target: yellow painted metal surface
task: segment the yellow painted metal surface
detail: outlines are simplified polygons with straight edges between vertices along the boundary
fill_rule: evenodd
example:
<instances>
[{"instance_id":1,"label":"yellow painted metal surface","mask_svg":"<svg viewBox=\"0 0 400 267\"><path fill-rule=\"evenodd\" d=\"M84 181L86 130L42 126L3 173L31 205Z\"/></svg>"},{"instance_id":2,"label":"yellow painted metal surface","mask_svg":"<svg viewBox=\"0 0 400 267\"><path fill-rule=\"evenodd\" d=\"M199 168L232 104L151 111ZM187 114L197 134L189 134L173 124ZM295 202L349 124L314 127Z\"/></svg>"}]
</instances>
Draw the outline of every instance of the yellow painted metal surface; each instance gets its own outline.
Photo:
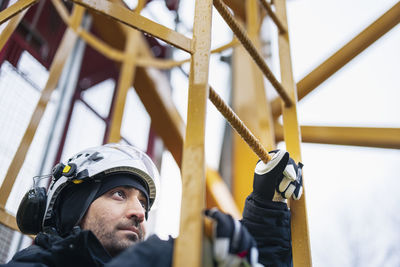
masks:
<instances>
[{"instance_id":1,"label":"yellow painted metal surface","mask_svg":"<svg viewBox=\"0 0 400 267\"><path fill-rule=\"evenodd\" d=\"M8 213L7 212L3 207L0 207L0 224L2 224L16 231L20 231L19 230L18 226L16 222L16 218L12 215Z\"/></svg>"},{"instance_id":2,"label":"yellow painted metal surface","mask_svg":"<svg viewBox=\"0 0 400 267\"><path fill-rule=\"evenodd\" d=\"M297 83L297 88L298 100L300 100L311 92L345 65L381 37L389 31L400 22L400 1L391 8L375 21L326 60L303 78ZM278 99L272 103L274 119L275 118L279 117L281 113L281 106Z\"/></svg>"},{"instance_id":3,"label":"yellow painted metal surface","mask_svg":"<svg viewBox=\"0 0 400 267\"><path fill-rule=\"evenodd\" d=\"M294 267L304 266L312 266L311 251L308 227L308 222L306 204L306 184L304 183L307 179L303 179L303 195L300 200L290 202L291 214L292 215L291 224L293 263ZM297 115L297 105L295 100L294 106L288 107L282 103L284 136L286 148L289 152L291 157L297 162L301 161L301 150L300 146L301 140L301 135ZM293 77L293 73L291 61L291 57L288 32L285 34L279 34L278 39L281 77L282 83L290 92L292 99L297 100L295 84ZM280 20L287 24L286 9L286 0L275 0L276 13Z\"/></svg>"},{"instance_id":4,"label":"yellow painted metal surface","mask_svg":"<svg viewBox=\"0 0 400 267\"><path fill-rule=\"evenodd\" d=\"M237 114L268 151L275 147L274 128L269 105L267 100L262 73L254 62L247 54L243 47L239 47L234 49L233 60L233 107ZM254 152L248 148L248 146L236 133L233 137L233 161L232 165L233 183L232 193L239 209L243 210L245 199L250 193L252 189L254 168L258 159ZM258 49L260 48L259 31L260 24L259 7L255 0L248 0L246 5L247 30L249 36Z\"/></svg>"},{"instance_id":5,"label":"yellow painted metal surface","mask_svg":"<svg viewBox=\"0 0 400 267\"><path fill-rule=\"evenodd\" d=\"M151 67L159 69L170 69L174 67L180 66L185 63L190 62L190 58L182 60L177 61L169 59L163 59L155 58L152 56L148 56L150 57L142 57L138 58L137 63L138 66L147 67Z\"/></svg>"},{"instance_id":6,"label":"yellow painted metal surface","mask_svg":"<svg viewBox=\"0 0 400 267\"><path fill-rule=\"evenodd\" d=\"M244 21L246 18L246 11L245 2L247 1L239 0L224 0L224 3L229 6L229 7L234 13L235 17L239 18L239 19Z\"/></svg>"},{"instance_id":7,"label":"yellow painted metal surface","mask_svg":"<svg viewBox=\"0 0 400 267\"><path fill-rule=\"evenodd\" d=\"M247 79L254 81L254 99L253 106L255 103L256 115L254 118L256 121L255 135L259 138L264 147L269 151L275 148L274 128L274 124L271 112L271 108L266 94L263 77L262 73L254 62L251 62L251 76L247 77ZM246 0L247 26L247 31L251 40L259 52L261 49L261 43L259 35L260 26L261 26L260 8L256 0ZM247 91L247 90L241 89Z\"/></svg>"},{"instance_id":8,"label":"yellow painted metal surface","mask_svg":"<svg viewBox=\"0 0 400 267\"><path fill-rule=\"evenodd\" d=\"M70 22L71 18L67 9L64 5L60 0L51 0L52 3L58 13L58 14L64 22L65 23L69 25L67 26L70 26Z\"/></svg>"},{"instance_id":9,"label":"yellow painted metal surface","mask_svg":"<svg viewBox=\"0 0 400 267\"><path fill-rule=\"evenodd\" d=\"M242 47L237 47L233 52L232 65L233 71L232 75L233 81L233 108L236 113L253 133L257 135L257 122L254 118L254 114L257 114L256 108L254 104L255 95L254 91L255 81L247 78L252 76L252 69L251 65L252 63L245 51ZM258 159L255 154L241 138L238 134L233 134L232 183L232 193L239 210L243 210L245 198L252 190L252 178L255 165ZM243 90L245 88L248 90Z\"/></svg>"},{"instance_id":10,"label":"yellow painted metal surface","mask_svg":"<svg viewBox=\"0 0 400 267\"><path fill-rule=\"evenodd\" d=\"M100 53L112 60L117 61L122 61L124 58L124 52L115 49L109 45L81 27L80 26L76 27L72 27L69 14L67 10L60 0L51 0L58 13L64 22L66 24L74 30L77 35L81 38L89 45Z\"/></svg>"},{"instance_id":11,"label":"yellow painted metal surface","mask_svg":"<svg viewBox=\"0 0 400 267\"><path fill-rule=\"evenodd\" d=\"M100 53L112 60L117 61L123 61L124 57L124 53L118 50L113 48L106 43L100 40L92 34L85 30L80 27L75 32L89 45L95 49Z\"/></svg>"},{"instance_id":12,"label":"yellow painted metal surface","mask_svg":"<svg viewBox=\"0 0 400 267\"><path fill-rule=\"evenodd\" d=\"M286 33L287 31L287 25L284 25L278 18L272 8L270 4L270 3L265 0L259 0L262 5L265 9L273 22L274 22L278 29L280 33Z\"/></svg>"},{"instance_id":13,"label":"yellow painted metal surface","mask_svg":"<svg viewBox=\"0 0 400 267\"><path fill-rule=\"evenodd\" d=\"M13 17L9 20L7 25L6 26L0 34L0 50L2 50L2 49L14 31L24 16L28 10L29 9L25 9L25 10L19 13Z\"/></svg>"},{"instance_id":14,"label":"yellow painted metal surface","mask_svg":"<svg viewBox=\"0 0 400 267\"><path fill-rule=\"evenodd\" d=\"M179 33L164 26L156 23L142 16L135 12L133 12L117 3L113 3L108 1L84 0L72 0L77 4L83 5L89 9L93 10L112 18L138 30L145 32L166 42L191 54L192 50L192 40Z\"/></svg>"},{"instance_id":15,"label":"yellow painted metal surface","mask_svg":"<svg viewBox=\"0 0 400 267\"><path fill-rule=\"evenodd\" d=\"M135 77L134 86L137 93L151 118L152 126L156 132L162 139L164 144L172 154L178 166L181 166L182 158L183 142L185 134L185 125L173 101L169 82L165 74L157 70L149 68L142 68L138 67ZM144 37L140 37L139 44L140 54L146 57L150 57L151 52L149 49Z\"/></svg>"},{"instance_id":16,"label":"yellow painted metal surface","mask_svg":"<svg viewBox=\"0 0 400 267\"><path fill-rule=\"evenodd\" d=\"M202 252L203 226L202 213L205 207L205 166L204 143L206 111L206 107L208 96L208 75L210 55L211 37L212 0L197 0L195 6L195 13L193 29L193 52L189 80L188 112L185 142L184 143L182 166L182 198L180 222L180 231L179 236L175 242L174 250L173 263L174 267L184 267L188 266L195 267L201 266L202 262Z\"/></svg>"},{"instance_id":17,"label":"yellow painted metal surface","mask_svg":"<svg viewBox=\"0 0 400 267\"><path fill-rule=\"evenodd\" d=\"M65 33L49 70L49 78L42 92L39 100L17 150L12 160L0 189L0 207L5 207L6 202L11 191L12 187L25 159L26 155L47 105L47 104L50 99L51 94L56 87L64 65L69 54L72 50L76 42L77 38L76 34L71 29L67 29ZM84 8L77 5L74 9L72 22L74 25L79 24L83 16Z\"/></svg>"},{"instance_id":18,"label":"yellow painted metal surface","mask_svg":"<svg viewBox=\"0 0 400 267\"><path fill-rule=\"evenodd\" d=\"M9 7L4 10L0 12L0 25L14 16L15 16L26 9L27 9L38 1L39 0L20 0L18 1Z\"/></svg>"},{"instance_id":19,"label":"yellow painted metal surface","mask_svg":"<svg viewBox=\"0 0 400 267\"><path fill-rule=\"evenodd\" d=\"M301 126L302 140L303 142L328 144L347 145L372 147L385 148L400 149L400 128L383 128L361 127L344 127L322 126ZM283 130L280 125L276 127L276 137L279 141L283 139Z\"/></svg>"},{"instance_id":20,"label":"yellow painted metal surface","mask_svg":"<svg viewBox=\"0 0 400 267\"><path fill-rule=\"evenodd\" d=\"M139 66L148 67L152 67L160 69L170 69L174 67L180 66L185 63L190 62L190 58L189 58L182 60L177 61L168 59L163 59L155 58L151 55L149 56L143 56L138 58L137 61L137 65ZM240 43L236 40L238 39L233 39L232 41L226 44L211 50L211 54L216 53L220 53L239 44Z\"/></svg>"},{"instance_id":21,"label":"yellow painted metal surface","mask_svg":"<svg viewBox=\"0 0 400 267\"><path fill-rule=\"evenodd\" d=\"M214 53L220 53L230 48L237 46L239 43L239 42L236 38L232 38L234 39L228 43L216 48L211 50L212 55Z\"/></svg>"},{"instance_id":22,"label":"yellow painted metal surface","mask_svg":"<svg viewBox=\"0 0 400 267\"><path fill-rule=\"evenodd\" d=\"M71 26L72 28L76 28L80 25L85 12L85 8L82 7L78 5L74 5L72 14L71 15L70 20ZM66 52L68 52L67 50ZM54 63L54 60L53 61Z\"/></svg>"},{"instance_id":23,"label":"yellow painted metal surface","mask_svg":"<svg viewBox=\"0 0 400 267\"><path fill-rule=\"evenodd\" d=\"M118 83L117 93L115 107L113 111L111 123L110 133L108 138L108 142L119 142L121 138L121 134L120 134L123 116L125 108L126 99L129 88L132 86L134 78L136 67L136 58L138 50L138 45L137 45L140 34L137 30L131 29L127 29L127 38L125 52L125 56L120 72Z\"/></svg>"},{"instance_id":24,"label":"yellow painted metal surface","mask_svg":"<svg viewBox=\"0 0 400 267\"><path fill-rule=\"evenodd\" d=\"M242 217L240 212L234 200L230 191L226 184L222 179L217 171L207 168L206 177L206 188L207 208L218 207L221 211L232 215L234 218L239 219Z\"/></svg>"}]
</instances>

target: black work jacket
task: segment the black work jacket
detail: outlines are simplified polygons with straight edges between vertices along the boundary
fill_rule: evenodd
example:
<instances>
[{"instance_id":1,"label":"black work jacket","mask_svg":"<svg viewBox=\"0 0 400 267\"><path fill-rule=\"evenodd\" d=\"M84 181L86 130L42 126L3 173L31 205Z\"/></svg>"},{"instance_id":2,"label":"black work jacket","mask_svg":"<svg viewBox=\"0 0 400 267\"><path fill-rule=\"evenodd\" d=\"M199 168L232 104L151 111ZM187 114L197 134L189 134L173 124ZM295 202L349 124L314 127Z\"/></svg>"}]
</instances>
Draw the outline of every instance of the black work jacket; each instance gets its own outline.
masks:
<instances>
[{"instance_id":1,"label":"black work jacket","mask_svg":"<svg viewBox=\"0 0 400 267\"><path fill-rule=\"evenodd\" d=\"M40 233L35 239L35 244L17 253L8 264L4 265L8 267L15 266L21 267L46 266L105 266L109 267L118 266L144 266L169 267L172 263L173 241L171 238L167 241L161 240L155 235L151 236L146 240L129 248L119 255L113 258L106 251L97 239L92 232L77 230L67 237L63 238L57 236ZM259 252L259 262L266 266L280 266L284 267L292 265L291 245L290 236L290 214L285 203L269 203L261 205L257 203L251 197L247 197L246 203L241 223L246 226L248 230L256 240Z\"/></svg>"},{"instance_id":2,"label":"black work jacket","mask_svg":"<svg viewBox=\"0 0 400 267\"><path fill-rule=\"evenodd\" d=\"M259 262L265 266L288 267L292 266L292 252L291 241L290 218L290 212L285 203L277 202L262 203L258 202L250 196L246 199L242 222L256 241L259 254Z\"/></svg>"}]
</instances>

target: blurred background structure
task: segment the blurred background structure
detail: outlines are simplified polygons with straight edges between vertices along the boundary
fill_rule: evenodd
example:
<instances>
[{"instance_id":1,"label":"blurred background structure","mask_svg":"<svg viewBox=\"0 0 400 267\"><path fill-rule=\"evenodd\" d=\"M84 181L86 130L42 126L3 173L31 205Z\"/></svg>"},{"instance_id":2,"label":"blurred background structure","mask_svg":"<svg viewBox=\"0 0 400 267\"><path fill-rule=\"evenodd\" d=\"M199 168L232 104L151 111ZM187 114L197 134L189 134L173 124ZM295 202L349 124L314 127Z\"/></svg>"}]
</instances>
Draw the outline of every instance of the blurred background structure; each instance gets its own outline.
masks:
<instances>
[{"instance_id":1,"label":"blurred background structure","mask_svg":"<svg viewBox=\"0 0 400 267\"><path fill-rule=\"evenodd\" d=\"M104 1L98 6L94 0L61 1L57 0L2 0L0 4L0 209L0 263L8 261L13 254L31 243L33 239L19 234L14 218L21 198L32 185L32 176L50 173L52 166L79 150L109 142L123 142L139 147L150 155L160 170L162 191L157 208L150 217L149 228L161 236L179 236L178 245L202 235L202 225L200 209L215 206L239 218L246 197L251 191L253 170L258 157L231 127L206 97L215 98L214 91L224 99L268 151L276 147L287 149L295 159L304 163L305 195L298 203L291 203L294 258L294 266L347 266L400 266L399 195L397 189L400 161L400 27L400 2L395 0L318 1L314 0L223 0L182 1L174 0L124 1L120 0ZM200 240L193 242L192 253L182 253L195 261L202 244ZM194 220L185 220L190 212L195 212ZM193 227L196 233L184 231Z\"/></svg>"}]
</instances>

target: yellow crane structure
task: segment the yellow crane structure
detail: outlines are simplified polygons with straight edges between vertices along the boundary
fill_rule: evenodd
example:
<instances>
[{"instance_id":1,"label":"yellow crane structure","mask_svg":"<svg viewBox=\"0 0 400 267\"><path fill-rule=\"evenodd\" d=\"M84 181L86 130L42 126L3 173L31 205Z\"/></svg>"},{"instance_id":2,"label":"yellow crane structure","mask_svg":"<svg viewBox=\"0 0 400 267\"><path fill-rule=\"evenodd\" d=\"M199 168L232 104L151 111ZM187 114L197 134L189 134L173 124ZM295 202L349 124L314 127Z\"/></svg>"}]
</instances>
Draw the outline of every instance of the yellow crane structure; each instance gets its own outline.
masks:
<instances>
[{"instance_id":1,"label":"yellow crane structure","mask_svg":"<svg viewBox=\"0 0 400 267\"><path fill-rule=\"evenodd\" d=\"M311 142L392 148L400 149L400 128L330 127L300 126L298 120L297 103L370 45L400 22L400 3L396 4L325 61L296 83L293 75L285 0L196 0L192 36L187 36L142 16L141 12L147 1L139 0L136 8L132 11L120 0L101 1L89 0L72 0L65 5L61 0L51 0L52 5L66 26L65 32L49 67L49 76L24 134L9 166L0 189L0 223L12 229L18 230L14 216L4 209L50 98L58 83L64 66L78 39L82 40L89 46L119 66L118 85L113 103L114 108L110 118L110 127L106 142L119 142L121 138L121 127L128 90L133 86L151 118L151 126L173 156L181 171L182 177L182 199L179 236L176 240L173 261L174 266L201 266L204 229L202 212L206 207L215 206L239 219L245 198L251 190L252 182L251 178L257 157L267 163L269 159L267 151L274 149L279 141L284 141L291 156L297 162L301 161L301 142ZM205 160L205 132L206 110L208 98L238 133L234 137L232 167L232 190L228 189L217 172L207 168ZM311 251L307 218L306 189L300 201L289 203L292 214L291 228L294 266L312 266ZM179 114L166 87L155 69L172 69L190 61L187 118L186 126ZM233 47L232 62L232 92L234 99L231 108L217 93L217 89L209 84L210 55ZM280 79L274 75L261 52L260 30L262 22L269 17L277 29L277 40L279 49ZM3 49L29 8L42 3L37 0L20 0L0 12L0 24L7 23L0 36L0 49ZM232 31L234 36L231 42L211 51L212 7L220 14ZM144 35L149 35L187 53L187 59L178 61L168 58L161 59L153 56ZM97 36L83 27L82 21L86 13L91 15L98 30ZM268 99L264 82L266 77L279 96L275 99ZM277 121L282 114L283 125Z\"/></svg>"}]
</instances>

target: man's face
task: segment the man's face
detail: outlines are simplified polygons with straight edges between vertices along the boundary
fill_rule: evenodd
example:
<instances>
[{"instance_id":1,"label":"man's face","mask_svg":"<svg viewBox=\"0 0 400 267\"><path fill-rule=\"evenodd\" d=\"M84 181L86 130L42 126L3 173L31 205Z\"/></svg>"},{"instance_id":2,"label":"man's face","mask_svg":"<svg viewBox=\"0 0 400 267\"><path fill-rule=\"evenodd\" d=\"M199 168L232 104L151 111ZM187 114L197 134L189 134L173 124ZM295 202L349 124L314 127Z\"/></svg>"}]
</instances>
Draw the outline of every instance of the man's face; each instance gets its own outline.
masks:
<instances>
[{"instance_id":1,"label":"man's face","mask_svg":"<svg viewBox=\"0 0 400 267\"><path fill-rule=\"evenodd\" d=\"M91 230L110 254L111 256L115 256L130 246L144 239L145 229L143 224L145 219L146 198L142 192L132 187L121 186L110 190L95 200L90 206L81 223L81 228L85 230Z\"/></svg>"}]
</instances>

